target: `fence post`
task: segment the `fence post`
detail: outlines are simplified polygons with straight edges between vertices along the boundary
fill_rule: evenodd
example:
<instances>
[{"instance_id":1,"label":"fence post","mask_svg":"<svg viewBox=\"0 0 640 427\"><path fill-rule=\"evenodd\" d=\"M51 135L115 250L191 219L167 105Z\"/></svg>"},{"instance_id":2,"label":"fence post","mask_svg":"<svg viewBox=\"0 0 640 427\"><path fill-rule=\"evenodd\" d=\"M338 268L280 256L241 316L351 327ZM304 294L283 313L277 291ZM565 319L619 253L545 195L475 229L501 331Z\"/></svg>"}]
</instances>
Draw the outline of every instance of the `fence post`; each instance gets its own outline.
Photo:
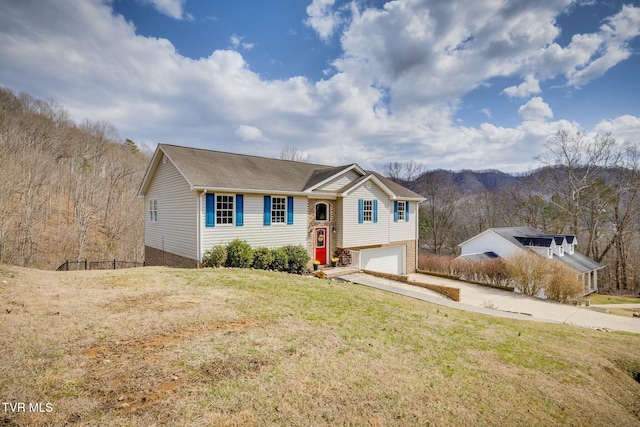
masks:
<instances>
[{"instance_id":1,"label":"fence post","mask_svg":"<svg viewBox=\"0 0 640 427\"><path fill-rule=\"evenodd\" d=\"M65 265L66 263L66 271L69 271L69 260L66 260Z\"/></svg>"},{"instance_id":2,"label":"fence post","mask_svg":"<svg viewBox=\"0 0 640 427\"><path fill-rule=\"evenodd\" d=\"M116 267L116 261L114 258L113 263L113 268L115 271Z\"/></svg>"},{"instance_id":3,"label":"fence post","mask_svg":"<svg viewBox=\"0 0 640 427\"><path fill-rule=\"evenodd\" d=\"M84 265L85 269L84 267L85 270L89 269L87 267L88 263L87 259L85 259Z\"/></svg>"}]
</instances>

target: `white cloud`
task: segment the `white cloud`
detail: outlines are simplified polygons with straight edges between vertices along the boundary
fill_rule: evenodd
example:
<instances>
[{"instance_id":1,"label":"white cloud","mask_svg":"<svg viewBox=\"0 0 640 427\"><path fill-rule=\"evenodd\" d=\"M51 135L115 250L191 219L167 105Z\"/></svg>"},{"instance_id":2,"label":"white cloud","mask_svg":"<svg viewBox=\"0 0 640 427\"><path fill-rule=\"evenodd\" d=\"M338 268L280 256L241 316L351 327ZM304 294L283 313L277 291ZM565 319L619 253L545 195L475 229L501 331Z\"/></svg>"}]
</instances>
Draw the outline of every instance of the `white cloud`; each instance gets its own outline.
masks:
<instances>
[{"instance_id":1,"label":"white cloud","mask_svg":"<svg viewBox=\"0 0 640 427\"><path fill-rule=\"evenodd\" d=\"M357 163L372 169L392 160L418 159L428 166L454 169L491 167L517 172L533 162L547 138L559 129L579 129L578 124L553 119L551 107L537 96L518 109L524 122L510 127L487 123L472 128L455 125L456 112L463 96L497 76L523 76L525 82L508 92L534 95L537 82L576 70L587 70L593 49L601 45L601 35L576 36L566 49L552 43L558 32L555 19L569 1L504 3L498 2L471 2L462 7L455 0L431 5L417 0L400 0L387 3L383 9L359 9L353 4L352 19L340 37L343 53L335 62L334 74L316 82L303 77L267 81L255 72L236 49L244 45L241 35L230 38L233 49L215 51L208 57L196 60L180 55L168 40L137 35L134 26L113 12L103 0L56 0L44 15L36 2L0 2L0 84L44 98L54 99L69 109L74 119L104 120L115 125L123 137L153 144L163 142L273 156L289 145L309 154L314 161L331 164ZM601 122L598 129L610 129L639 140L640 131L632 115ZM634 30L621 16L606 22L625 41ZM330 14L333 1L311 3ZM487 107L483 112L489 118L498 114ZM542 74L535 74L536 64L542 64Z\"/></svg>"},{"instance_id":2,"label":"white cloud","mask_svg":"<svg viewBox=\"0 0 640 427\"><path fill-rule=\"evenodd\" d=\"M261 130L253 126L247 125L238 125L235 129L235 134L239 137L244 141L269 141L263 134Z\"/></svg>"},{"instance_id":3,"label":"white cloud","mask_svg":"<svg viewBox=\"0 0 640 427\"><path fill-rule=\"evenodd\" d=\"M629 115L625 115L609 120L601 120L594 128L594 132L601 134L611 133L617 140L636 143L640 143L640 117L637 117Z\"/></svg>"},{"instance_id":4,"label":"white cloud","mask_svg":"<svg viewBox=\"0 0 640 427\"><path fill-rule=\"evenodd\" d=\"M383 9L354 9L351 23L342 36L344 55L334 62L339 71L359 76L358 80L388 88L392 99L392 111L411 109L424 104L440 103L439 107L451 108L458 99L493 77L514 75L523 71L533 53L552 42L559 33L555 19L569 1L504 3L500 2L469 2L461 6L458 1L432 3L415 0L388 2Z\"/></svg>"},{"instance_id":5,"label":"white cloud","mask_svg":"<svg viewBox=\"0 0 640 427\"><path fill-rule=\"evenodd\" d=\"M339 13L332 10L335 0L313 0L311 4L306 9L308 17L305 21L306 24L318 33L319 37L323 40L327 41L333 34L336 28L342 21Z\"/></svg>"},{"instance_id":6,"label":"white cloud","mask_svg":"<svg viewBox=\"0 0 640 427\"><path fill-rule=\"evenodd\" d=\"M633 51L628 41L640 35L640 7L625 6L618 13L607 19L596 33L574 35L569 45L564 49L554 42L536 53L530 61L529 68L538 70L539 74L547 78L551 78L563 73L566 77L568 85L578 88L603 75L612 67L630 57Z\"/></svg>"},{"instance_id":7,"label":"white cloud","mask_svg":"<svg viewBox=\"0 0 640 427\"><path fill-rule=\"evenodd\" d=\"M233 34L230 38L231 43L234 49L236 49L241 46L245 49L248 50L252 49L255 45L254 43L249 43L243 42L241 41L245 38L243 36L239 36L235 34Z\"/></svg>"},{"instance_id":8,"label":"white cloud","mask_svg":"<svg viewBox=\"0 0 640 427\"><path fill-rule=\"evenodd\" d=\"M531 121L544 121L545 119L552 118L553 114L551 109L548 104L545 103L541 97L534 97L525 104L521 106L518 110L519 113L524 120Z\"/></svg>"},{"instance_id":9,"label":"white cloud","mask_svg":"<svg viewBox=\"0 0 640 427\"><path fill-rule=\"evenodd\" d=\"M538 80L532 75L527 75L524 82L517 86L512 86L507 88L502 91L510 97L526 97L530 95L540 93L541 91Z\"/></svg>"},{"instance_id":10,"label":"white cloud","mask_svg":"<svg viewBox=\"0 0 640 427\"><path fill-rule=\"evenodd\" d=\"M145 0L149 3L159 12L163 14L172 18L180 20L185 19L191 20L193 19L192 15L184 13L183 8L185 0Z\"/></svg>"}]
</instances>

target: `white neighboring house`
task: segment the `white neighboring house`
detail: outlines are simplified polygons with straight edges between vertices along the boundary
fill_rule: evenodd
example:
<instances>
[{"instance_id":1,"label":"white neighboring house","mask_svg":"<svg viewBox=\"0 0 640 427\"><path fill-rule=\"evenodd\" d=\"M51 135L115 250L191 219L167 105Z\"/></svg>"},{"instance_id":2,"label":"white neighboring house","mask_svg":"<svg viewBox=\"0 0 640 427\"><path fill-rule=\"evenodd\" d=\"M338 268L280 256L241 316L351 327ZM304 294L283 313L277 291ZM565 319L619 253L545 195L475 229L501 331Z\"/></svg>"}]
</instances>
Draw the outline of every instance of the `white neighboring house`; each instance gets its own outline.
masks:
<instances>
[{"instance_id":1,"label":"white neighboring house","mask_svg":"<svg viewBox=\"0 0 640 427\"><path fill-rule=\"evenodd\" d=\"M197 266L206 251L219 244L225 244L236 238L244 239L253 247L275 248L291 244L305 246L311 258L326 266L334 256L340 257L340 264L392 274L408 274L417 270L418 204L424 199L419 195L377 173L366 171L356 164L336 167L161 144L156 149L137 195L145 200L145 257L147 265Z\"/></svg>"},{"instance_id":2,"label":"white neighboring house","mask_svg":"<svg viewBox=\"0 0 640 427\"><path fill-rule=\"evenodd\" d=\"M582 278L585 288L585 294L596 292L598 288L598 271L606 267L576 251L577 239L574 235L554 234L548 234L529 226L520 227L490 228L460 244L461 250L461 258L472 260L480 260L500 257L505 258L526 250L530 250L546 258L559 260L577 272Z\"/></svg>"}]
</instances>

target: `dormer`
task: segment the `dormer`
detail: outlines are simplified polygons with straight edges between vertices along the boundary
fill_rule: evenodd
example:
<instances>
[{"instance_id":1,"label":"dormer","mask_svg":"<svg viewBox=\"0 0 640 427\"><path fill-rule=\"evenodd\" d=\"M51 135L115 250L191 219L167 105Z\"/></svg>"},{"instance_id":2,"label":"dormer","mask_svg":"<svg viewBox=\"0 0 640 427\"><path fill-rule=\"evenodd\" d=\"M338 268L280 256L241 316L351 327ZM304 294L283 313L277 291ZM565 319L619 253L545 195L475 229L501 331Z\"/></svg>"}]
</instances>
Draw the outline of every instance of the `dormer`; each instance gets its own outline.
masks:
<instances>
[{"instance_id":1,"label":"dormer","mask_svg":"<svg viewBox=\"0 0 640 427\"><path fill-rule=\"evenodd\" d=\"M564 235L566 244L564 246L564 251L569 254L573 256L575 249L575 245L577 244L577 240L575 236L571 235Z\"/></svg>"},{"instance_id":2,"label":"dormer","mask_svg":"<svg viewBox=\"0 0 640 427\"><path fill-rule=\"evenodd\" d=\"M559 236L554 236L554 241L556 246L554 249L554 254L560 257L564 256L565 248L569 247L566 240L566 236L562 235L557 235Z\"/></svg>"},{"instance_id":3,"label":"dormer","mask_svg":"<svg viewBox=\"0 0 640 427\"><path fill-rule=\"evenodd\" d=\"M515 237L522 245L534 251L539 254L548 258L552 258L557 246L555 242L553 237L545 236L523 236L521 237Z\"/></svg>"}]
</instances>

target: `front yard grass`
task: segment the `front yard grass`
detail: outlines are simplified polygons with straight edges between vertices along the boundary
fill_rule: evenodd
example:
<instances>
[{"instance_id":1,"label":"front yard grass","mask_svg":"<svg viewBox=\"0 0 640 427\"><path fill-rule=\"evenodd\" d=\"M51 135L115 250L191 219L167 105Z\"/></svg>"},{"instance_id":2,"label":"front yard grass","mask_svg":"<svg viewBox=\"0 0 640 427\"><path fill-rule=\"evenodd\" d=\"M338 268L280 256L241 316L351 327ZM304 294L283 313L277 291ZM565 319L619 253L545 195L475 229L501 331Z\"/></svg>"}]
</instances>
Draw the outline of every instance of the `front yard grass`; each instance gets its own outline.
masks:
<instances>
[{"instance_id":1,"label":"front yard grass","mask_svg":"<svg viewBox=\"0 0 640 427\"><path fill-rule=\"evenodd\" d=\"M189 270L151 267L126 270L58 273L3 267L0 284L0 393L3 402L50 402L53 412L0 412L0 425L199 425L255 426L270 425L418 425L444 426L581 425L640 426L640 384L636 379L640 365L640 335L594 331L573 326L510 320L454 310L361 286L264 271L225 269Z\"/></svg>"},{"instance_id":2,"label":"front yard grass","mask_svg":"<svg viewBox=\"0 0 640 427\"><path fill-rule=\"evenodd\" d=\"M640 298L601 294L591 294L583 299L589 299L591 304L597 305L602 304L638 304L640 307Z\"/></svg>"}]
</instances>

